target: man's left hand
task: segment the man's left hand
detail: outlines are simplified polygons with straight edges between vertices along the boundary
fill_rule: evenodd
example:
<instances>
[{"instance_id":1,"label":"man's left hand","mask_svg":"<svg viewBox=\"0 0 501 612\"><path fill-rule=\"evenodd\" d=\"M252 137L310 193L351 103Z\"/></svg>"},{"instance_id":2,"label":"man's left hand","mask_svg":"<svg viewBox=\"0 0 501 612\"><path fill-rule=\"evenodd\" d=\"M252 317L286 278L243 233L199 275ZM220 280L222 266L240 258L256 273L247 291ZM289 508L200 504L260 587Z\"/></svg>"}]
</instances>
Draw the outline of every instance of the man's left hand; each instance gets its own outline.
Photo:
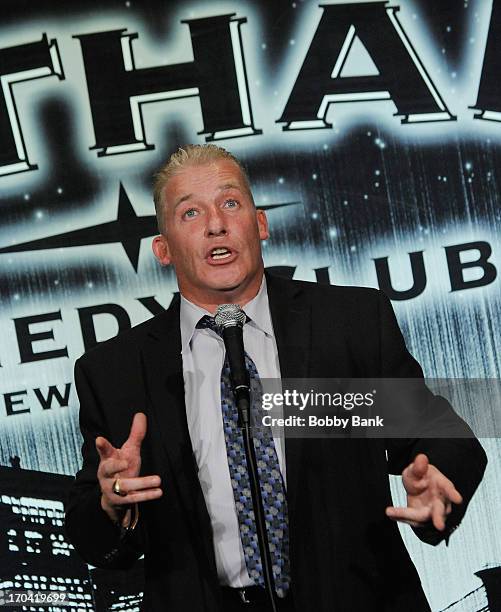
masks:
<instances>
[{"instance_id":1,"label":"man's left hand","mask_svg":"<svg viewBox=\"0 0 501 612\"><path fill-rule=\"evenodd\" d=\"M434 466L429 463L428 457L424 454L419 454L409 466L402 473L403 484L407 494L407 507L386 507L386 515L393 520L405 523L415 527L421 527L431 521L436 529L440 531L444 531L446 519L452 509L452 504L462 504L462 497L451 481Z\"/></svg>"}]
</instances>

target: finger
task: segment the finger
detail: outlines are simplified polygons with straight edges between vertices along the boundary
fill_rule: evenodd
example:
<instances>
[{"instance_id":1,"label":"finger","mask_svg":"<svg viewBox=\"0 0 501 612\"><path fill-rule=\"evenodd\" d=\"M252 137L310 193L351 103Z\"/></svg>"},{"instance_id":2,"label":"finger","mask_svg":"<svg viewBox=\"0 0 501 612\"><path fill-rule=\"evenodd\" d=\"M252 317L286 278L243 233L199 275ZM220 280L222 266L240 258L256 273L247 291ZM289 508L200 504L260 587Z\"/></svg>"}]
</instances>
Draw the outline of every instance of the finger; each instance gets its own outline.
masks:
<instances>
[{"instance_id":1,"label":"finger","mask_svg":"<svg viewBox=\"0 0 501 612\"><path fill-rule=\"evenodd\" d=\"M427 478L416 478L413 473L410 467L404 471L402 481L406 491L410 495L418 495L424 492L429 486L429 482Z\"/></svg>"},{"instance_id":2,"label":"finger","mask_svg":"<svg viewBox=\"0 0 501 612\"><path fill-rule=\"evenodd\" d=\"M413 471L412 463L403 473L402 482L406 491L409 496L418 496L426 491L429 485L429 481L428 478L416 478Z\"/></svg>"},{"instance_id":3,"label":"finger","mask_svg":"<svg viewBox=\"0 0 501 612\"><path fill-rule=\"evenodd\" d=\"M145 413L137 412L134 416L129 436L126 442L127 446L132 446L136 448L140 448L143 440L145 436L147 428L147 421Z\"/></svg>"},{"instance_id":4,"label":"finger","mask_svg":"<svg viewBox=\"0 0 501 612\"><path fill-rule=\"evenodd\" d=\"M409 494L416 495L424 491L429 485L428 477L429 473L428 467L429 467L427 455L422 454L418 454L415 459L402 473L404 487Z\"/></svg>"},{"instance_id":5,"label":"finger","mask_svg":"<svg viewBox=\"0 0 501 612\"><path fill-rule=\"evenodd\" d=\"M101 462L98 471L98 477L111 478L116 478L117 474L127 469L128 467L128 462L123 459L113 458L111 459L107 459Z\"/></svg>"},{"instance_id":6,"label":"finger","mask_svg":"<svg viewBox=\"0 0 501 612\"><path fill-rule=\"evenodd\" d=\"M400 523L407 524L413 527L417 527L421 525L421 523L404 517L399 514L401 513L395 512L400 508L390 507L386 507L386 515L392 520Z\"/></svg>"},{"instance_id":7,"label":"finger","mask_svg":"<svg viewBox=\"0 0 501 612\"><path fill-rule=\"evenodd\" d=\"M110 442L106 438L102 436L98 436L95 441L96 449L99 455L101 460L106 459L112 456L116 450Z\"/></svg>"},{"instance_id":8,"label":"finger","mask_svg":"<svg viewBox=\"0 0 501 612\"><path fill-rule=\"evenodd\" d=\"M385 512L388 517L399 522L411 522L420 525L425 523L431 519L431 510L427 507L418 508L402 507L387 507Z\"/></svg>"},{"instance_id":9,"label":"finger","mask_svg":"<svg viewBox=\"0 0 501 612\"><path fill-rule=\"evenodd\" d=\"M457 490L451 481L446 478L444 483L442 485L442 492L445 498L451 502L455 504L461 504L463 500L462 496Z\"/></svg>"},{"instance_id":10,"label":"finger","mask_svg":"<svg viewBox=\"0 0 501 612\"><path fill-rule=\"evenodd\" d=\"M120 506L135 503L141 502L148 501L160 498L163 494L162 488L155 488L153 489L149 489L144 491L140 491L129 493L125 497L120 497L114 494L107 495L109 503L115 506Z\"/></svg>"},{"instance_id":11,"label":"finger","mask_svg":"<svg viewBox=\"0 0 501 612\"><path fill-rule=\"evenodd\" d=\"M426 475L428 468L429 463L428 458L425 454L421 453L416 456L413 462L410 467L410 472L411 470L412 476L416 479L421 479Z\"/></svg>"},{"instance_id":12,"label":"finger","mask_svg":"<svg viewBox=\"0 0 501 612\"><path fill-rule=\"evenodd\" d=\"M152 476L139 477L125 478L120 478L120 488L122 492L128 494L137 491L158 488L161 484L161 480L159 476L156 475Z\"/></svg>"},{"instance_id":13,"label":"finger","mask_svg":"<svg viewBox=\"0 0 501 612\"><path fill-rule=\"evenodd\" d=\"M431 512L433 525L437 530L442 531L445 529L445 519L446 515L444 502L440 500L435 500L432 504L432 508Z\"/></svg>"}]
</instances>

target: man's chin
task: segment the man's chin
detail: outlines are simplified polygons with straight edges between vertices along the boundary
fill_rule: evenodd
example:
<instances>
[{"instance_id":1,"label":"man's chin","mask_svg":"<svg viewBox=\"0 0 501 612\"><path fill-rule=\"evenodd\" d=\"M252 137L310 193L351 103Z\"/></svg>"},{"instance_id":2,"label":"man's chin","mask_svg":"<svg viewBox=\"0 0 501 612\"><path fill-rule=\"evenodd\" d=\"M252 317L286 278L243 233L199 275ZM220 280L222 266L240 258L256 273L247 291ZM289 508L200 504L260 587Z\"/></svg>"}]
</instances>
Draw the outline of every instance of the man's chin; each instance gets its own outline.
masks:
<instances>
[{"instance_id":1,"label":"man's chin","mask_svg":"<svg viewBox=\"0 0 501 612\"><path fill-rule=\"evenodd\" d=\"M251 275L235 271L231 275L227 269L226 274L218 274L206 275L199 287L213 296L213 299L231 302L237 300L242 292L246 292L248 287L257 281L257 275Z\"/></svg>"},{"instance_id":2,"label":"man's chin","mask_svg":"<svg viewBox=\"0 0 501 612\"><path fill-rule=\"evenodd\" d=\"M238 290L242 286L242 282L231 282L229 283L225 283L215 284L211 286L210 290L215 293L229 294L234 292Z\"/></svg>"},{"instance_id":3,"label":"man's chin","mask_svg":"<svg viewBox=\"0 0 501 612\"><path fill-rule=\"evenodd\" d=\"M225 273L214 274L206 278L207 286L209 288L213 291L219 293L230 293L239 289L246 285L248 278L244 275L234 270L232 274L230 270L226 270Z\"/></svg>"},{"instance_id":4,"label":"man's chin","mask_svg":"<svg viewBox=\"0 0 501 612\"><path fill-rule=\"evenodd\" d=\"M221 288L217 290L223 292L228 292L228 293L236 291L241 285L241 283L240 283L238 284L222 287Z\"/></svg>"}]
</instances>

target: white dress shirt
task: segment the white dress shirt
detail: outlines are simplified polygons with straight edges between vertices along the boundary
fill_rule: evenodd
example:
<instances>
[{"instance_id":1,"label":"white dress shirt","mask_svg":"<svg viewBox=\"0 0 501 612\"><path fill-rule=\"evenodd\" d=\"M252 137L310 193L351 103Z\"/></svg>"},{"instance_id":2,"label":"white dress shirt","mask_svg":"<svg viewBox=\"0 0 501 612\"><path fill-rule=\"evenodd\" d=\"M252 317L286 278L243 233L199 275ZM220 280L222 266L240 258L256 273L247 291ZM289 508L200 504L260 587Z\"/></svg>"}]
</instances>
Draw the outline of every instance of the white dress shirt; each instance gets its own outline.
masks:
<instances>
[{"instance_id":1,"label":"white dress shirt","mask_svg":"<svg viewBox=\"0 0 501 612\"><path fill-rule=\"evenodd\" d=\"M181 295L180 316L183 370L187 421L193 450L198 467L198 475L212 525L215 555L219 581L223 586L242 587L254 584L247 572L240 534L228 464L222 417L220 387L220 378L225 356L224 341L211 329L196 329L197 322L205 315L214 316L190 302ZM277 348L269 308L266 282L264 276L259 293L242 308L251 320L244 325L243 332L245 350L253 360L261 378L281 379ZM283 438L274 438L281 471L285 483L285 462Z\"/></svg>"}]
</instances>

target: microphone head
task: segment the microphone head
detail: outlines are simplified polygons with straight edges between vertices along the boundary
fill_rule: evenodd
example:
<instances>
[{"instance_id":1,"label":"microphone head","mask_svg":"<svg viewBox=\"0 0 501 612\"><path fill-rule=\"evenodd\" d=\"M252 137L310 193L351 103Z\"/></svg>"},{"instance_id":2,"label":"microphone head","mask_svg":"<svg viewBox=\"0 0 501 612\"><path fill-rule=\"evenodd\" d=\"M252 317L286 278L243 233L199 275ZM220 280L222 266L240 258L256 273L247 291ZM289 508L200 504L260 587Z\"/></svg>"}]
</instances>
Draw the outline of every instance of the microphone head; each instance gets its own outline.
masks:
<instances>
[{"instance_id":1,"label":"microphone head","mask_svg":"<svg viewBox=\"0 0 501 612\"><path fill-rule=\"evenodd\" d=\"M217 307L214 318L217 325L223 328L235 326L243 327L246 320L246 313L236 304L222 304Z\"/></svg>"}]
</instances>

